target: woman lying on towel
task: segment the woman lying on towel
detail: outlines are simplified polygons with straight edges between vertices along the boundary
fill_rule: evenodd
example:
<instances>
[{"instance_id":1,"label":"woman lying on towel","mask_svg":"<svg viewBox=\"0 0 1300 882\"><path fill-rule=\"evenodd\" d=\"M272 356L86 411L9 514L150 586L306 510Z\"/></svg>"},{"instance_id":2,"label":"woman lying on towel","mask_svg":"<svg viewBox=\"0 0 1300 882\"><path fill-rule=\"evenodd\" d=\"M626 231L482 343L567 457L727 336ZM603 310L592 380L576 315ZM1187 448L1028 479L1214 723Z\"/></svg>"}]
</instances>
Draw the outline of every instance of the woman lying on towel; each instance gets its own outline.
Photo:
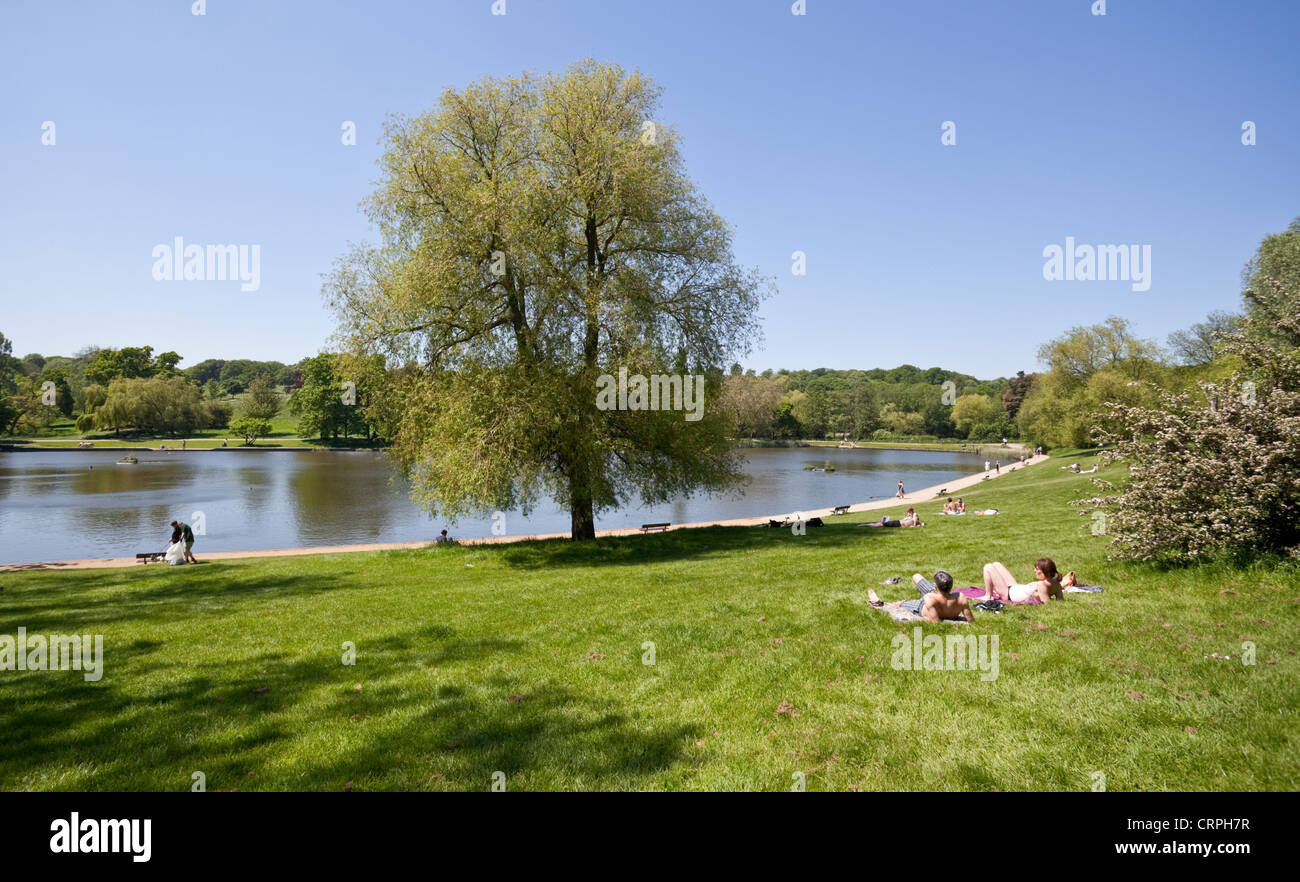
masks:
<instances>
[{"instance_id":1,"label":"woman lying on towel","mask_svg":"<svg viewBox=\"0 0 1300 882\"><path fill-rule=\"evenodd\" d=\"M1062 583L1055 564L1050 558L1042 557L1035 562L1035 581L1023 584L1017 583L1006 567L1000 562L987 563L983 568L985 588L985 595L978 600L984 601L996 598L1005 603L1022 603L1035 597L1040 603L1047 603L1050 598L1063 599Z\"/></svg>"}]
</instances>

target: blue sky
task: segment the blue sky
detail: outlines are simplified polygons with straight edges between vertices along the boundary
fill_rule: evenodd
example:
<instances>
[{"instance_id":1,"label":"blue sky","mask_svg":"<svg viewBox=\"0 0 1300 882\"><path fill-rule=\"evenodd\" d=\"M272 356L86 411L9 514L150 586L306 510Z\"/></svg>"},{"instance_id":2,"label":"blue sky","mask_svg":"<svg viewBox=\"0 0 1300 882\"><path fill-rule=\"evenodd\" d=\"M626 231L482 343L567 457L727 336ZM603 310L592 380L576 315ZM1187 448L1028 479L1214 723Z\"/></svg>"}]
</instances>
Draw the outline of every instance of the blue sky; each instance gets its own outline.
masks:
<instances>
[{"instance_id":1,"label":"blue sky","mask_svg":"<svg viewBox=\"0 0 1300 882\"><path fill-rule=\"evenodd\" d=\"M1091 0L896 3L807 0L807 15L793 16L789 0L618 2L614 0L506 0L506 15L493 16L491 2L318 2L209 0L200 18L187 2L6 2L0 14L0 329L21 353L69 354L87 344L179 350L186 366L207 357L294 360L321 350L334 326L320 299L321 276L352 241L375 238L358 206L376 179L379 127L386 114L428 110L443 89L486 76L561 69L588 55L644 71L664 86L663 119L677 126L691 177L736 229L738 259L775 277L780 294L764 305L765 345L743 362L757 368L940 366L989 377L1033 369L1038 345L1071 326L1119 314L1154 339L1239 303L1239 272L1261 239L1300 213L1300 53L1294 52L1300 2L1108 0L1105 17L1090 14ZM192 243L254 243L261 248L261 288L248 293L234 281L155 282L151 249L178 236ZM1047 281L1042 250L1069 237L1083 244L1150 244L1152 285L1143 293L1122 281ZM344 120L357 123L357 146L339 143ZM807 253L807 275L790 273L795 250ZM956 146L940 144L943 122L956 123ZM1240 143L1247 119L1258 127L1255 146ZM43 122L55 122L56 144L42 145Z\"/></svg>"}]
</instances>

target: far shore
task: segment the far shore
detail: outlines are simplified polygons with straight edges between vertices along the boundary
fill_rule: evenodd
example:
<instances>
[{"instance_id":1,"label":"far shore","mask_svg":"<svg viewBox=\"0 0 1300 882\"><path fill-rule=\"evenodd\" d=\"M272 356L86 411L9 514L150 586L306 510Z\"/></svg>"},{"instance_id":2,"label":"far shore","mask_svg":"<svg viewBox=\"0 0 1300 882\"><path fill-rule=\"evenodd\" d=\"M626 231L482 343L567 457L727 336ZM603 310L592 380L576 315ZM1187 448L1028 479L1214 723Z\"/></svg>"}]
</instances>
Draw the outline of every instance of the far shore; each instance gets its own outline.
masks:
<instances>
[{"instance_id":1,"label":"far shore","mask_svg":"<svg viewBox=\"0 0 1300 882\"><path fill-rule=\"evenodd\" d=\"M435 541L395 542L244 551L203 553L200 547L198 556L200 564L207 561L418 549L434 546ZM1021 467L1019 463L1009 464L998 473L980 472L942 484L916 490L899 497L849 504L847 513L852 514L931 502L939 495L950 495L1012 472ZM0 564L0 573L30 570L59 570L132 567L140 565L133 557L10 564ZM784 521L798 514L804 519L833 517L834 506L822 509L734 519L670 525L667 530L690 529L721 526L730 527L762 526L770 521ZM568 539L568 533L545 534L457 539L457 544L462 546L503 544L537 540ZM597 538L641 534L639 527L595 531ZM1047 461L1047 454L1026 459L1025 467Z\"/></svg>"},{"instance_id":2,"label":"far shore","mask_svg":"<svg viewBox=\"0 0 1300 882\"><path fill-rule=\"evenodd\" d=\"M218 438L153 439L136 442L92 441L93 447L78 447L78 443L88 439L19 439L12 441L0 441L0 452L67 450L77 451L94 450L125 451L162 450L183 452L218 450L263 451L373 451L386 449L385 445L374 445L362 443L343 445L311 443L299 437L274 438L252 445L232 444L222 447ZM1019 442L968 442L965 450L960 447L961 442L941 441L896 442L892 441L867 441L844 445L831 441L794 439L782 442L765 442L761 439L738 439L737 446L741 449L865 449L882 450L962 452L987 454L994 450L1025 451L1027 446ZM183 448L179 446L183 441L187 446Z\"/></svg>"}]
</instances>

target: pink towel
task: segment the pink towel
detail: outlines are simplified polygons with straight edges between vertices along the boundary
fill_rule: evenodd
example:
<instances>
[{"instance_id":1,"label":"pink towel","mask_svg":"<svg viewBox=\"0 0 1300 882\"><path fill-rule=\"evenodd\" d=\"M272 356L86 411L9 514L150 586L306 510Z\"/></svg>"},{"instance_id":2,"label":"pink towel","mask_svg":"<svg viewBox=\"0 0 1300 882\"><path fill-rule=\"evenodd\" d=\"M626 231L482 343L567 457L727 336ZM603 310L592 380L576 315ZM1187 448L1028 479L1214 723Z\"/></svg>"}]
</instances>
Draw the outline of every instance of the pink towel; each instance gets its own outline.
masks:
<instances>
[{"instance_id":1,"label":"pink towel","mask_svg":"<svg viewBox=\"0 0 1300 882\"><path fill-rule=\"evenodd\" d=\"M961 594L972 600L978 600L984 597L985 593L985 589L972 586L971 587L954 589L956 593ZM1041 605L1041 601L1035 596L1016 603L1016 605ZM1008 603L1008 601L1003 601L1003 603Z\"/></svg>"}]
</instances>

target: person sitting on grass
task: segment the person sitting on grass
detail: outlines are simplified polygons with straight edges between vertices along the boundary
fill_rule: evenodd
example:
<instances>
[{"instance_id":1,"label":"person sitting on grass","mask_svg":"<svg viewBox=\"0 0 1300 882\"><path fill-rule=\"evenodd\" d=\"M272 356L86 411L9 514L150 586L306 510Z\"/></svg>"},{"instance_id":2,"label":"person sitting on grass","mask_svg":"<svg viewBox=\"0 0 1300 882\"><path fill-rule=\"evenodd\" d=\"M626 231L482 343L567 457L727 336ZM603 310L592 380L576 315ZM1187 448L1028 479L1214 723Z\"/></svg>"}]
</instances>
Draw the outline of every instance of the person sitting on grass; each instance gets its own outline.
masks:
<instances>
[{"instance_id":1,"label":"person sitting on grass","mask_svg":"<svg viewBox=\"0 0 1300 882\"><path fill-rule=\"evenodd\" d=\"M953 577L945 571L936 571L933 584L920 574L913 574L912 581L922 597L912 600L899 602L899 607L919 615L923 620L933 622L956 619L963 619L968 622L973 622L973 612L967 598L960 594L952 595ZM879 607L884 605L884 601L880 599L873 588L868 588L868 601L873 606Z\"/></svg>"},{"instance_id":2,"label":"person sitting on grass","mask_svg":"<svg viewBox=\"0 0 1300 882\"><path fill-rule=\"evenodd\" d=\"M943 514L946 515L956 513L956 507L954 501L949 496L943 508Z\"/></svg>"},{"instance_id":3,"label":"person sitting on grass","mask_svg":"<svg viewBox=\"0 0 1300 882\"><path fill-rule=\"evenodd\" d=\"M906 514L901 522L901 527L909 527L924 526L914 508L909 507Z\"/></svg>"},{"instance_id":4,"label":"person sitting on grass","mask_svg":"<svg viewBox=\"0 0 1300 882\"><path fill-rule=\"evenodd\" d=\"M963 498L958 498L956 505L956 514L966 514L966 507Z\"/></svg>"},{"instance_id":5,"label":"person sitting on grass","mask_svg":"<svg viewBox=\"0 0 1300 882\"><path fill-rule=\"evenodd\" d=\"M1037 560L1035 564L1036 581L1023 584L1017 583L1007 568L1001 562L993 562L985 565L984 569L985 595L977 600L981 602L996 599L1006 603L1022 603L1034 598L1043 603L1047 603L1051 598L1063 599L1064 595L1060 578L1055 563L1049 558L1044 557Z\"/></svg>"}]
</instances>

